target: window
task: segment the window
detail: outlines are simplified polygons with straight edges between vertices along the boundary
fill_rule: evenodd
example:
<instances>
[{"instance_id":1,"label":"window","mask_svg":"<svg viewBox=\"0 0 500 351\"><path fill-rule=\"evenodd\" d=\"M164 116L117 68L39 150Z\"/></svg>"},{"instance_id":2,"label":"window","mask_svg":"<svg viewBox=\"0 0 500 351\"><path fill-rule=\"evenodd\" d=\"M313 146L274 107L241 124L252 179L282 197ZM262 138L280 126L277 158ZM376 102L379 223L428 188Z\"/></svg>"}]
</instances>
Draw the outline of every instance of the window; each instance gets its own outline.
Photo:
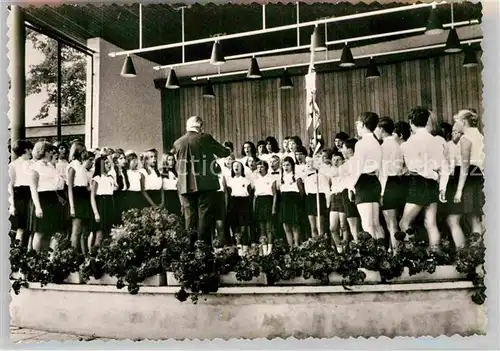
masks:
<instances>
[{"instance_id":1,"label":"window","mask_svg":"<svg viewBox=\"0 0 500 351\"><path fill-rule=\"evenodd\" d=\"M87 82L87 62L93 58L90 54L59 40L46 35L28 25L26 29L26 134L27 139L33 137L50 139L70 139L74 136L81 137L85 130L86 104L87 90L91 85L91 81ZM60 83L58 77L58 63L60 59L61 70ZM61 124L60 135L57 126L59 119ZM59 95L61 100L59 105Z\"/></svg>"}]
</instances>

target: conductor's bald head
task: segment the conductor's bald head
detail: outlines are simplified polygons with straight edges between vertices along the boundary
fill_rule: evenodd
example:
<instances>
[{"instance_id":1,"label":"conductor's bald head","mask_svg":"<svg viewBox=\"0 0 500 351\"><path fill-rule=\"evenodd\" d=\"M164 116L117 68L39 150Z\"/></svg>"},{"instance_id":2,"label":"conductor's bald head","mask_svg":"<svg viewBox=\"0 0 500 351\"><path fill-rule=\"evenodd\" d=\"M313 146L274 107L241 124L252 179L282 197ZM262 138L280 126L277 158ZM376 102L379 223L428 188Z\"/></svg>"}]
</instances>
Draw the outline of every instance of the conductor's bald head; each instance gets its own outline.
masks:
<instances>
[{"instance_id":1,"label":"conductor's bald head","mask_svg":"<svg viewBox=\"0 0 500 351\"><path fill-rule=\"evenodd\" d=\"M197 116L191 116L186 122L186 130L189 131L201 132L203 125L203 121L201 117Z\"/></svg>"}]
</instances>

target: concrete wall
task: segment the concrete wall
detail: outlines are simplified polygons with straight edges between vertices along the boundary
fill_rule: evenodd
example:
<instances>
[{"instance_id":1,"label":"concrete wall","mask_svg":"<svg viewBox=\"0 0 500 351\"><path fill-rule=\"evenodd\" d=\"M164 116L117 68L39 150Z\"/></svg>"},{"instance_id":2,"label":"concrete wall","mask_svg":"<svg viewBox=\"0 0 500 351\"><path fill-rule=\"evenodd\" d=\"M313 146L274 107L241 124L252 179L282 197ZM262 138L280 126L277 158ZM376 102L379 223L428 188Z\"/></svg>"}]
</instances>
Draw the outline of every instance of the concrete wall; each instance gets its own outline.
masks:
<instances>
[{"instance_id":1,"label":"concrete wall","mask_svg":"<svg viewBox=\"0 0 500 351\"><path fill-rule=\"evenodd\" d=\"M174 294L177 289L172 287L142 287L138 295L129 295L124 287L120 292L113 286L63 285L50 285L45 288L38 288L33 284L18 295L13 294L10 306L11 322L14 326L101 337L132 339L237 338L286 338L292 336L298 338L396 336L441 336L484 334L486 326L486 313L484 307L476 305L471 301L471 282L446 283L355 286L351 292L339 286L313 287L265 287L221 288L217 294L201 298L196 306L189 299L182 303L175 299Z\"/></svg>"},{"instance_id":2,"label":"concrete wall","mask_svg":"<svg viewBox=\"0 0 500 351\"><path fill-rule=\"evenodd\" d=\"M116 148L131 149L139 152L152 147L162 150L161 92L154 88L154 80L158 74L152 67L156 64L133 55L133 61L138 75L133 78L124 78L120 74L125 57L108 57L109 52L123 50L99 38L93 38L88 41L87 46L97 52L94 56L93 99L93 111L87 111L86 134L92 136L87 141L87 147L99 147L108 146Z\"/></svg>"}]
</instances>

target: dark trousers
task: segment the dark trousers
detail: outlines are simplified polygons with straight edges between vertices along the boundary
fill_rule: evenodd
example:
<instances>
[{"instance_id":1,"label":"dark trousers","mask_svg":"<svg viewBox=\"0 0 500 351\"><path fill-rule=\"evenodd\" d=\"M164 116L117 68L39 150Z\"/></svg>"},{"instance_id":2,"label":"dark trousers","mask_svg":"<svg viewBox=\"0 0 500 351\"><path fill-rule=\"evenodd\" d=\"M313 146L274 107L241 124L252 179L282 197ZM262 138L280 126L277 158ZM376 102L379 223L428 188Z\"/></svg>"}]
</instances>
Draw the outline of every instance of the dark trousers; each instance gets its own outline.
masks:
<instances>
[{"instance_id":1,"label":"dark trousers","mask_svg":"<svg viewBox=\"0 0 500 351\"><path fill-rule=\"evenodd\" d=\"M198 235L198 240L204 240L208 245L212 245L211 230L214 226L213 205L216 191L204 191L190 194L182 194L181 197L182 204L184 208L185 226L187 231L197 231Z\"/></svg>"}]
</instances>

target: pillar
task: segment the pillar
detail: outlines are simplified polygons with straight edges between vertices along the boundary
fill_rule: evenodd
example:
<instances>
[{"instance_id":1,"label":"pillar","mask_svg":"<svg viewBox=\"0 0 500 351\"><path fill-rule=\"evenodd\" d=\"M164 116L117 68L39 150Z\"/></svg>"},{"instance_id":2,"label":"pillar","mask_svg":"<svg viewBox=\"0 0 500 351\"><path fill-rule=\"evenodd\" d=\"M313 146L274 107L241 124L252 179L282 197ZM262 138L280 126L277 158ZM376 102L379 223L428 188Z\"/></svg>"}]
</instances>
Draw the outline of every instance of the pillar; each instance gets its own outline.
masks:
<instances>
[{"instance_id":1,"label":"pillar","mask_svg":"<svg viewBox=\"0 0 500 351\"><path fill-rule=\"evenodd\" d=\"M21 7L17 5L11 5L10 11L9 40L8 44L11 86L10 112L11 122L10 120L11 132L11 146L14 141L25 138L25 91L26 87L25 70L25 42L26 38L25 33L24 15Z\"/></svg>"}]
</instances>

